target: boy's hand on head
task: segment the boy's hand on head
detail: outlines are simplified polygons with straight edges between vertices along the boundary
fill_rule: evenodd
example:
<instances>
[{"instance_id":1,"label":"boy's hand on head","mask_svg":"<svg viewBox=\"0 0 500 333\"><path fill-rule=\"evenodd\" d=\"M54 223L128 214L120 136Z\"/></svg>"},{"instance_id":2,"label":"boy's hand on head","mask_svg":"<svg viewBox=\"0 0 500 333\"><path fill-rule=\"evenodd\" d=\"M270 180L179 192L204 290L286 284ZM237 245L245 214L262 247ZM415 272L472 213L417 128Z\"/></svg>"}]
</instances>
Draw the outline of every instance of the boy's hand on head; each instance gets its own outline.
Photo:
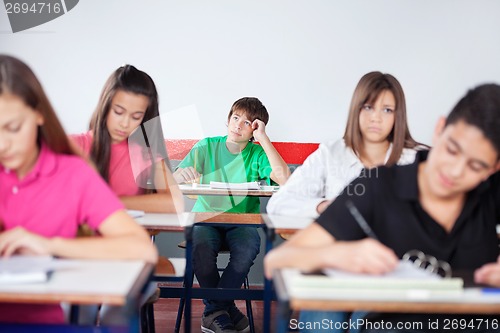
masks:
<instances>
[{"instance_id":1,"label":"boy's hand on head","mask_svg":"<svg viewBox=\"0 0 500 333\"><path fill-rule=\"evenodd\" d=\"M493 285L492 286L500 287L500 255L495 263L491 263L485 264L474 272L474 283Z\"/></svg>"},{"instance_id":2,"label":"boy's hand on head","mask_svg":"<svg viewBox=\"0 0 500 333\"><path fill-rule=\"evenodd\" d=\"M198 173L194 167L188 167L186 168L179 168L173 173L174 178L178 184L187 183L194 183L194 182L198 183L201 176L202 175Z\"/></svg>"},{"instance_id":3,"label":"boy's hand on head","mask_svg":"<svg viewBox=\"0 0 500 333\"><path fill-rule=\"evenodd\" d=\"M266 139L267 137L267 133L266 135L265 128L266 126L264 122L258 119L256 119L252 122L253 136L256 141L261 141Z\"/></svg>"},{"instance_id":4,"label":"boy's hand on head","mask_svg":"<svg viewBox=\"0 0 500 333\"><path fill-rule=\"evenodd\" d=\"M0 256L4 257L8 257L14 254L19 254L46 255L50 254L50 243L49 239L43 237L28 231L22 227L16 227L16 228L3 232L0 236Z\"/></svg>"}]
</instances>

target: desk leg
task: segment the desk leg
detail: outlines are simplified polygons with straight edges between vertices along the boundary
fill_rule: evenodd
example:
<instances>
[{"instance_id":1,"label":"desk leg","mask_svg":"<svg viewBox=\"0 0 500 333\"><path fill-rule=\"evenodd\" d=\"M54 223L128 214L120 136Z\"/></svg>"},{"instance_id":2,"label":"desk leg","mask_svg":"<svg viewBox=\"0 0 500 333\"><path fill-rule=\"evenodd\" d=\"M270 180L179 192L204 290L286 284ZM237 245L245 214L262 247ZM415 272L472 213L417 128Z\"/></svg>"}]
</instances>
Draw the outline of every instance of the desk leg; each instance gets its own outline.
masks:
<instances>
[{"instance_id":1,"label":"desk leg","mask_svg":"<svg viewBox=\"0 0 500 333\"><path fill-rule=\"evenodd\" d=\"M265 278L264 281L264 304L263 333L271 333L271 307L273 295L273 289L272 280ZM274 230L266 227L265 229L266 233L266 254L272 249L275 236Z\"/></svg>"},{"instance_id":2,"label":"desk leg","mask_svg":"<svg viewBox=\"0 0 500 333\"><path fill-rule=\"evenodd\" d=\"M192 291L193 277L192 254L192 244L193 230L193 226L185 227L186 249L186 260L185 279L186 283L184 293L185 291L185 308L184 312L185 328L185 333L191 333L191 309Z\"/></svg>"},{"instance_id":3,"label":"desk leg","mask_svg":"<svg viewBox=\"0 0 500 333\"><path fill-rule=\"evenodd\" d=\"M289 325L288 327L291 312L289 308L289 303L285 301L278 301L278 307L277 309L278 313L276 326L277 328L276 332L279 333L288 333L289 331Z\"/></svg>"}]
</instances>

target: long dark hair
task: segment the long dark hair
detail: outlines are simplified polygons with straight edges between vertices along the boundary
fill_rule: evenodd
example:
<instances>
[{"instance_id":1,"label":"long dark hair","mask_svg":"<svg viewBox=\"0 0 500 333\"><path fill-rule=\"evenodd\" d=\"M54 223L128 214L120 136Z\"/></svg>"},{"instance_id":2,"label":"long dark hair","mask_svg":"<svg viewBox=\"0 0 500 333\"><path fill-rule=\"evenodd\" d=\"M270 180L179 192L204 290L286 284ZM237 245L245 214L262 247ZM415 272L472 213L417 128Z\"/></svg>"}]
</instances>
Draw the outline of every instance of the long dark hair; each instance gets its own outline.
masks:
<instances>
[{"instance_id":1,"label":"long dark hair","mask_svg":"<svg viewBox=\"0 0 500 333\"><path fill-rule=\"evenodd\" d=\"M118 90L146 96L149 101L144 117L139 127L128 139L145 143L148 157L151 159L152 165L150 176L148 180L148 184L154 184L155 164L155 157L160 156L163 158L170 169L159 115L159 103L157 89L151 77L147 74L131 65L125 65L114 71L107 81L103 89L97 106L90 123L90 128L93 132L93 140L90 155L97 167L99 174L107 181L109 181L109 169L111 150L111 138L107 126L107 118L111 108L112 99L113 99Z\"/></svg>"},{"instance_id":2,"label":"long dark hair","mask_svg":"<svg viewBox=\"0 0 500 333\"><path fill-rule=\"evenodd\" d=\"M392 143L392 151L386 164L391 165L396 164L400 158L404 148L414 148L418 146L426 147L415 141L412 137L408 127L405 97L403 89L400 83L394 76L376 71L366 74L361 78L356 87L352 97L344 138L346 145L352 149L359 156L364 150L362 136L359 125L359 115L364 104L376 102L375 101L383 90L388 90L392 92L396 101L394 126L387 139Z\"/></svg>"},{"instance_id":3,"label":"long dark hair","mask_svg":"<svg viewBox=\"0 0 500 333\"><path fill-rule=\"evenodd\" d=\"M72 155L76 154L71 147L69 140L60 122L39 81L31 69L23 62L16 58L6 55L0 55L0 95L6 93L10 93L22 99L24 103L41 114L44 120L43 125L39 126L37 141L39 145L43 142L55 153Z\"/></svg>"}]
</instances>

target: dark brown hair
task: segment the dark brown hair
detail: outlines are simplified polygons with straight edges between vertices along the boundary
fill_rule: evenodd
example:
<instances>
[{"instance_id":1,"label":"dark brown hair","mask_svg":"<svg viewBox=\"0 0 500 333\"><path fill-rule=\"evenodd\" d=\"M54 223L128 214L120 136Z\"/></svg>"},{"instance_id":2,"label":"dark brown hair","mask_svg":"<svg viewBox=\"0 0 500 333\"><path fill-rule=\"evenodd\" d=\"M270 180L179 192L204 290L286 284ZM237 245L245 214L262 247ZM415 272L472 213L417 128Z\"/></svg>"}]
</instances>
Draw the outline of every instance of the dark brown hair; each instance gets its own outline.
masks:
<instances>
[{"instance_id":1,"label":"dark brown hair","mask_svg":"<svg viewBox=\"0 0 500 333\"><path fill-rule=\"evenodd\" d=\"M252 97L243 97L234 102L232 106L228 115L228 122L234 112L238 110L244 112L245 116L252 122L256 119L260 119L266 126L269 120L269 116L268 112L266 108L258 98ZM249 140L253 142L253 137Z\"/></svg>"},{"instance_id":2,"label":"dark brown hair","mask_svg":"<svg viewBox=\"0 0 500 333\"><path fill-rule=\"evenodd\" d=\"M151 77L146 73L137 69L131 65L125 65L114 71L105 84L97 106L90 123L90 128L93 132L93 140L90 155L102 177L109 182L109 167L111 151L111 138L107 125L107 120L111 107L112 100L118 91L123 91L146 96L149 101L144 117L139 127L130 137L146 144L152 164L151 177L154 176L155 156L161 155L169 167L170 167L167 155L159 114L159 105L157 89ZM148 183L154 184L154 180L151 178ZM154 120L147 124L147 132L145 124L150 120Z\"/></svg>"},{"instance_id":3,"label":"dark brown hair","mask_svg":"<svg viewBox=\"0 0 500 333\"><path fill-rule=\"evenodd\" d=\"M266 108L258 98L252 97L243 97L234 102L232 106L228 115L228 121L233 113L237 110L240 110L244 112L246 116L252 123L255 119L259 119L267 125L269 119L269 115Z\"/></svg>"},{"instance_id":4,"label":"dark brown hair","mask_svg":"<svg viewBox=\"0 0 500 333\"><path fill-rule=\"evenodd\" d=\"M384 90L388 90L393 93L396 103L394 112L395 116L394 126L387 139L392 143L392 151L386 164L391 165L396 164L400 157L404 148L414 148L418 146L425 146L415 141L412 137L408 127L407 120L405 96L402 88L398 80L390 74L385 74L377 71L365 74L358 83L353 94L349 111L348 119L344 135L344 139L347 146L351 148L358 156L361 155L364 149L362 136L359 125L359 116L364 103L372 104Z\"/></svg>"},{"instance_id":5,"label":"dark brown hair","mask_svg":"<svg viewBox=\"0 0 500 333\"><path fill-rule=\"evenodd\" d=\"M0 95L4 93L10 93L22 99L24 103L41 114L44 120L43 125L39 126L38 137L38 144L44 143L55 153L72 155L76 154L71 147L69 140L60 122L39 81L31 69L23 62L16 58L5 55L0 55Z\"/></svg>"},{"instance_id":6,"label":"dark brown hair","mask_svg":"<svg viewBox=\"0 0 500 333\"><path fill-rule=\"evenodd\" d=\"M496 84L484 84L468 91L466 95L458 102L447 117L446 122L446 126L462 121L470 125L477 127L492 144L499 155L500 160L500 86Z\"/></svg>"}]
</instances>

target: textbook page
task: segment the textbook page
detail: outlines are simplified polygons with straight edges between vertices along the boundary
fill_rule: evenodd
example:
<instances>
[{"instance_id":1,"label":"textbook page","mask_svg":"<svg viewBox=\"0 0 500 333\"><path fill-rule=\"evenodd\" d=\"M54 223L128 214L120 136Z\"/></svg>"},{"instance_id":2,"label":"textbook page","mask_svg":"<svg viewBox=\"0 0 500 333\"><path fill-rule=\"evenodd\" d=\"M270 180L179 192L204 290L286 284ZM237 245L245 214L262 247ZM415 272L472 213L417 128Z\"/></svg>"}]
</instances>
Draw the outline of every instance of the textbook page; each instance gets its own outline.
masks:
<instances>
[{"instance_id":1,"label":"textbook page","mask_svg":"<svg viewBox=\"0 0 500 333\"><path fill-rule=\"evenodd\" d=\"M13 256L8 258L0 258L0 284L12 284L33 283L44 282L48 280L49 274L53 268L53 258L50 256Z\"/></svg>"},{"instance_id":2,"label":"textbook page","mask_svg":"<svg viewBox=\"0 0 500 333\"><path fill-rule=\"evenodd\" d=\"M328 276L341 279L364 279L368 278L377 280L384 279L421 279L432 280L441 279L440 276L424 269L419 268L410 262L406 261L400 261L399 265L392 271L385 274L377 275L371 275L359 273L353 273L336 269L324 269L323 272Z\"/></svg>"},{"instance_id":3,"label":"textbook page","mask_svg":"<svg viewBox=\"0 0 500 333\"><path fill-rule=\"evenodd\" d=\"M323 270L324 275L313 275L299 274L294 277L292 286L298 288L325 288L338 290L340 292L356 293L377 292L405 291L412 290L422 290L443 292L448 291L463 291L463 279L459 278L443 278L438 275L417 267L410 262L406 261L401 261L397 268L393 271L382 275L359 274L333 269L327 269Z\"/></svg>"}]
</instances>

